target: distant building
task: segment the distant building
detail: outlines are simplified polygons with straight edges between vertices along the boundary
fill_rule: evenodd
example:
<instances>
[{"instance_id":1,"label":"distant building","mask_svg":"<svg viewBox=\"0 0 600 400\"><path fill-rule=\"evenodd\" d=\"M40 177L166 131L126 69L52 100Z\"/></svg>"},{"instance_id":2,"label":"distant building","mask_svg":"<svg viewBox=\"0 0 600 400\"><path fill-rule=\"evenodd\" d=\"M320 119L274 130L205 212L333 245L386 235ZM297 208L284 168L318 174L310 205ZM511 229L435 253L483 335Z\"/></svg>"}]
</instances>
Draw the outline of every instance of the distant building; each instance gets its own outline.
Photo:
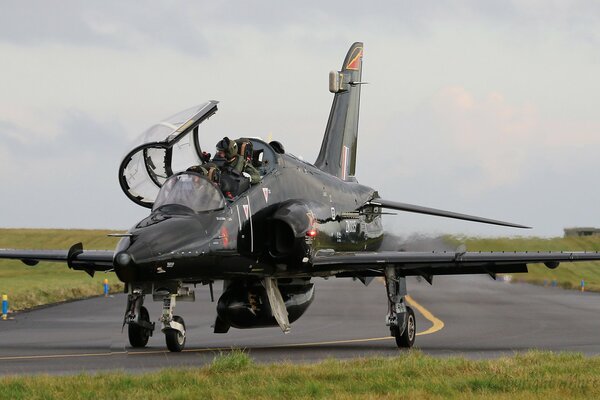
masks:
<instances>
[{"instance_id":1,"label":"distant building","mask_svg":"<svg viewBox=\"0 0 600 400\"><path fill-rule=\"evenodd\" d=\"M564 235L565 237L590 236L600 235L600 228L586 227L575 227L573 228L565 228L564 231Z\"/></svg>"}]
</instances>

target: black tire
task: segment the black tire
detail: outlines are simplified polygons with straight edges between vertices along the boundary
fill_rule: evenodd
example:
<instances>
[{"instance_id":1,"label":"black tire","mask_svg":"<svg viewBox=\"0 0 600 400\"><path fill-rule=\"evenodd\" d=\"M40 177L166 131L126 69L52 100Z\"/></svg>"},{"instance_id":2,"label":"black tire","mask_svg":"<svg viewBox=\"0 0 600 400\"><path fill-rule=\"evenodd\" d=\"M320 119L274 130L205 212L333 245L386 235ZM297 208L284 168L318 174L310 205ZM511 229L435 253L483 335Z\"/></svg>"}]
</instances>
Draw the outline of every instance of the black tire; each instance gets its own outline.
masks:
<instances>
[{"instance_id":1,"label":"black tire","mask_svg":"<svg viewBox=\"0 0 600 400\"><path fill-rule=\"evenodd\" d=\"M406 327L403 333L399 335L399 329L400 328L396 327L393 333L395 337L396 343L399 348L409 348L413 347L415 341L416 335L416 321L414 312L411 307L406 307Z\"/></svg>"},{"instance_id":2,"label":"black tire","mask_svg":"<svg viewBox=\"0 0 600 400\"><path fill-rule=\"evenodd\" d=\"M129 341L132 347L137 348L141 348L146 346L151 335L151 331L135 323L130 323L128 326L128 333ZM150 323L150 319L148 311L144 306L140 307L140 312L139 319L145 322Z\"/></svg>"},{"instance_id":3,"label":"black tire","mask_svg":"<svg viewBox=\"0 0 600 400\"><path fill-rule=\"evenodd\" d=\"M174 329L169 329L165 331L165 336L167 347L171 352L181 352L185 345L186 340L185 329L185 324L183 319L179 316L173 316L173 320L183 325L184 329L184 333L183 335L178 331Z\"/></svg>"}]
</instances>

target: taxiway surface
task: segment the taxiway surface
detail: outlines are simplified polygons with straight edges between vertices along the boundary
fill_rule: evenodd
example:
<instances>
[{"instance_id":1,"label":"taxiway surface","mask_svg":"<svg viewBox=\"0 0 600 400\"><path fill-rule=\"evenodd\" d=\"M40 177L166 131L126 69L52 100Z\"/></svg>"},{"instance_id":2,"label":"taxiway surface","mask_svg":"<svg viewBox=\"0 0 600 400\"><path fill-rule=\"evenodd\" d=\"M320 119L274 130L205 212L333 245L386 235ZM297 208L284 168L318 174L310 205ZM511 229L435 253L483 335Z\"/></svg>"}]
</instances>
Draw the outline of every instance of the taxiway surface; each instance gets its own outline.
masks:
<instances>
[{"instance_id":1,"label":"taxiway surface","mask_svg":"<svg viewBox=\"0 0 600 400\"><path fill-rule=\"evenodd\" d=\"M121 370L140 372L159 368L192 365L199 366L211 362L218 352L236 348L246 349L255 360L261 362L288 360L294 362L311 362L329 357L344 358L374 355L393 356L399 353L384 323L386 310L385 290L381 282L374 281L368 287L349 279L317 279L315 300L304 316L292 325L292 332L285 336L279 328L240 330L232 329L228 334L213 334L211 326L216 315L215 303L211 303L207 287L197 287L196 303L177 303L176 314L184 317L188 330L186 352L174 354L166 350L163 334L158 329L145 349L129 348L126 331L121 334L121 324L126 300L125 295L72 302L14 315L14 320L0 322L0 374L32 374L36 373L67 374L86 371ZM409 280L408 289L413 301L420 305L421 311L416 310L418 335L415 347L428 354L439 356L460 355L472 358L491 357L532 349L582 352L589 355L600 354L600 295L520 284L496 282L485 276L462 276L458 277L436 277L432 287L424 281ZM152 320L157 320L162 304L146 301Z\"/></svg>"}]
</instances>

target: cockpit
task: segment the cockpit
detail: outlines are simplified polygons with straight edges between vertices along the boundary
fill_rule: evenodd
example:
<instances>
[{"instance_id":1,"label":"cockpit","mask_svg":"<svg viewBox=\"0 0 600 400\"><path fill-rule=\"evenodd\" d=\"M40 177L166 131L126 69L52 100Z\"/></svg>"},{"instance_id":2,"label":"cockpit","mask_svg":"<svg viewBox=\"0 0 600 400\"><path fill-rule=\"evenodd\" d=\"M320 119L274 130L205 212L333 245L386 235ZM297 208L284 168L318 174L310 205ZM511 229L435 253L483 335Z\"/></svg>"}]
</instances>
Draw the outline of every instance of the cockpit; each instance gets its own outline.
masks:
<instances>
[{"instance_id":1,"label":"cockpit","mask_svg":"<svg viewBox=\"0 0 600 400\"><path fill-rule=\"evenodd\" d=\"M165 182L160 189L152 208L153 211L170 205L181 206L197 213L222 209L225 205L224 197L216 186L206 178L195 173L183 172L170 177Z\"/></svg>"},{"instance_id":2,"label":"cockpit","mask_svg":"<svg viewBox=\"0 0 600 400\"><path fill-rule=\"evenodd\" d=\"M165 204L175 196L176 201L196 211L201 208L191 196L200 194L212 204L218 197L213 191L193 186L193 177L200 178L210 184L209 180L198 175L190 174L177 175L191 167L204 164L206 159L200 144L200 124L216 113L218 101L210 101L178 113L154 125L141 134L131 151L124 157L119 170L120 185L127 196L137 204L154 209ZM251 161L262 176L271 173L277 164L280 143L275 142L271 145L259 139L249 137L252 147ZM214 143L210 143L207 148L214 149ZM173 187L162 189L167 183ZM188 183L185 179L192 179Z\"/></svg>"}]
</instances>

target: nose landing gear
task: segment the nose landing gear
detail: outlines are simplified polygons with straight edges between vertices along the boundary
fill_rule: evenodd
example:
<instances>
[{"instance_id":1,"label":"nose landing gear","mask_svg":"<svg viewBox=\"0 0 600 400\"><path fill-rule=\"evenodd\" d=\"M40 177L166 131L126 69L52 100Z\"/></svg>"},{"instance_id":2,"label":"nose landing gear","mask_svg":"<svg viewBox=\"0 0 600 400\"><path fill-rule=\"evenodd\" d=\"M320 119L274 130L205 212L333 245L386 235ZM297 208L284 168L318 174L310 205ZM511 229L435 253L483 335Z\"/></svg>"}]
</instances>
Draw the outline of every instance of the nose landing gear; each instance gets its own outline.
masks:
<instances>
[{"instance_id":1,"label":"nose landing gear","mask_svg":"<svg viewBox=\"0 0 600 400\"><path fill-rule=\"evenodd\" d=\"M180 329L170 327L163 329L165 336L167 347L171 352L181 352L185 345L186 340L185 329L185 324L183 319L179 316L173 316L172 324L178 324Z\"/></svg>"},{"instance_id":2,"label":"nose landing gear","mask_svg":"<svg viewBox=\"0 0 600 400\"><path fill-rule=\"evenodd\" d=\"M151 323L148 311L143 305L144 293L152 293L154 301L163 301L163 309L161 317L159 319L162 325L161 330L165 335L166 344L168 349L173 352L180 352L184 349L186 341L186 327L183 318L172 313L176 304L176 298L180 301L195 301L194 291L187 287L183 287L178 283L174 283L168 287L164 287L157 289L153 287L146 287L133 289L128 296L127 307L123 325L127 324L129 341L132 347L137 348L145 347L155 328L155 323Z\"/></svg>"},{"instance_id":3,"label":"nose landing gear","mask_svg":"<svg viewBox=\"0 0 600 400\"><path fill-rule=\"evenodd\" d=\"M181 352L185 346L186 336L185 324L183 319L179 316L173 316L173 310L175 306L177 294L172 294L163 298L163 312L160 320L162 324L162 331L165 335L167 347L171 352Z\"/></svg>"}]
</instances>

